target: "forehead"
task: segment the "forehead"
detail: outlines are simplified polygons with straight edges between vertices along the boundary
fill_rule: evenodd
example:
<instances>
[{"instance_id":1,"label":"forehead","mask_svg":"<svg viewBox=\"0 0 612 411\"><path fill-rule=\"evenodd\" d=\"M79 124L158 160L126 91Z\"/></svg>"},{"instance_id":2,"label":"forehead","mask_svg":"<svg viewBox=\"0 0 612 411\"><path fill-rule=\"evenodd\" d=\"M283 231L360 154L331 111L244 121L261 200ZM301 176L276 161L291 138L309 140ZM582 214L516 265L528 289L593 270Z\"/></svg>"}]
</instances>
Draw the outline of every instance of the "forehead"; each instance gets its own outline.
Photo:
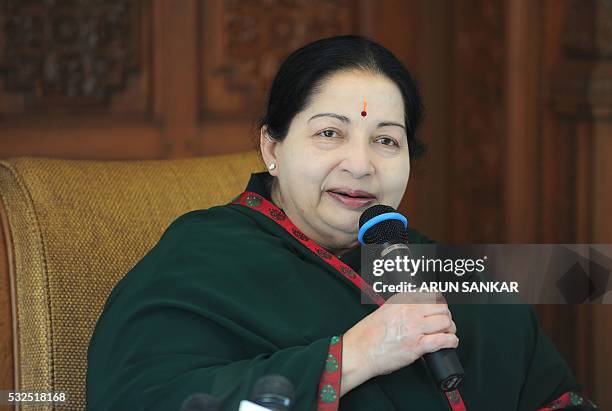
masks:
<instances>
[{"instance_id":1,"label":"forehead","mask_svg":"<svg viewBox=\"0 0 612 411\"><path fill-rule=\"evenodd\" d=\"M333 74L321 83L317 92L313 94L309 106L304 110L308 112L321 110L340 111L347 115L360 114L366 101L368 115L378 115L389 120L402 121L404 116L404 107L400 91L396 84L385 76L361 71L342 71Z\"/></svg>"}]
</instances>

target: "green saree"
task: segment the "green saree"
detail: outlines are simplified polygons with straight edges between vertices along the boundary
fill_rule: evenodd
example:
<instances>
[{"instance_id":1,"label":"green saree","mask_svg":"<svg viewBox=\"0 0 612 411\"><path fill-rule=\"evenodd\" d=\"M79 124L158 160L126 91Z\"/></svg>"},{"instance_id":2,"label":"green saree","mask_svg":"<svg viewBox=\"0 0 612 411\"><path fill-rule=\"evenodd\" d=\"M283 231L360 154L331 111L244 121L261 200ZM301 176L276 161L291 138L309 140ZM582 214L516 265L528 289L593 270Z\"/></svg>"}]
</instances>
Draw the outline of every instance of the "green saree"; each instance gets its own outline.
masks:
<instances>
[{"instance_id":1,"label":"green saree","mask_svg":"<svg viewBox=\"0 0 612 411\"><path fill-rule=\"evenodd\" d=\"M254 382L263 375L284 374L296 389L296 411L332 409L359 411L466 409L470 411L526 411L560 409L573 403L590 410L590 402L578 394L579 388L565 362L542 331L530 305L450 305L460 342L457 352L467 375L459 390L463 403L457 404L437 390L420 360L393 373L368 380L339 399L342 334L378 307L361 304L357 277L360 261L359 248L346 253L340 260L316 245L308 248L309 240L270 202L265 173L254 174L239 203L186 213L173 222L153 249L118 283L108 299L89 346L87 380L87 409L92 411L113 410L179 410L186 397L199 392L213 394L227 410L237 410L240 400L248 399ZM410 243L431 242L414 230L409 231Z\"/></svg>"}]
</instances>

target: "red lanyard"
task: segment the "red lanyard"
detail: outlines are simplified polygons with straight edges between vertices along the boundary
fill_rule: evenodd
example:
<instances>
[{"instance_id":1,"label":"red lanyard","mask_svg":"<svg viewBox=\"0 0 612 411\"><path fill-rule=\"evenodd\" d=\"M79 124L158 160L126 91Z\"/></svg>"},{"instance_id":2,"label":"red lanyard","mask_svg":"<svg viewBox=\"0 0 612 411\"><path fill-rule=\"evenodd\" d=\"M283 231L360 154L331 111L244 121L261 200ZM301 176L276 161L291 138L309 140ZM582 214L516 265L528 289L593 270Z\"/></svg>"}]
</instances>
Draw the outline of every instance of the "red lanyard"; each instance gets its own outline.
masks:
<instances>
[{"instance_id":1,"label":"red lanyard","mask_svg":"<svg viewBox=\"0 0 612 411\"><path fill-rule=\"evenodd\" d=\"M246 191L231 203L246 206L263 214L282 227L297 240L324 261L333 267L356 286L373 301L380 306L385 303L385 299L375 292L367 282L350 267L324 248L301 232L290 220L283 211L257 193ZM452 411L466 411L466 407L463 401L458 389L444 393Z\"/></svg>"}]
</instances>

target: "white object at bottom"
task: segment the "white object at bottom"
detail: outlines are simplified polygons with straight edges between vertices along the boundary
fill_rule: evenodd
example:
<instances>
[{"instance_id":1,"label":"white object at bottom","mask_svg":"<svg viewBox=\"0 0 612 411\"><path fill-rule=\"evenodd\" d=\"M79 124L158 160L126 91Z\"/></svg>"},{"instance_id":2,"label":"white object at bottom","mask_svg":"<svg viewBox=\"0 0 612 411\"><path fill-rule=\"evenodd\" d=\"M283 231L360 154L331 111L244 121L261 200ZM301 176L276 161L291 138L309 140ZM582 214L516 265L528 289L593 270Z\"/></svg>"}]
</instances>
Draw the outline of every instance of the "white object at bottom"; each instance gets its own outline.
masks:
<instances>
[{"instance_id":1,"label":"white object at bottom","mask_svg":"<svg viewBox=\"0 0 612 411\"><path fill-rule=\"evenodd\" d=\"M256 404L246 400L242 400L240 404L239 409L238 411L269 411L269 409Z\"/></svg>"}]
</instances>

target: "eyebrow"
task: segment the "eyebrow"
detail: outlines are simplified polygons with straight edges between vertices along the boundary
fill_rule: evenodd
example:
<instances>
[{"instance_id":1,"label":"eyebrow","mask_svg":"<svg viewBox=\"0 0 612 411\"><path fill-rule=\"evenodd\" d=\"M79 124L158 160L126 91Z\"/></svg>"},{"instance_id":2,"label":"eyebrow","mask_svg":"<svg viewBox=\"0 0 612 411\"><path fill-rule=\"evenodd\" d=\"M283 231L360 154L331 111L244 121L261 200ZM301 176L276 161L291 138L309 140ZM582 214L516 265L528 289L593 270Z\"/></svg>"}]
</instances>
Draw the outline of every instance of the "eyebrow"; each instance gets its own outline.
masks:
<instances>
[{"instance_id":1,"label":"eyebrow","mask_svg":"<svg viewBox=\"0 0 612 411\"><path fill-rule=\"evenodd\" d=\"M309 122L314 119L316 118L323 117L330 117L335 118L345 123L350 123L350 119L348 117L334 113L320 113L311 117L308 121Z\"/></svg>"},{"instance_id":2,"label":"eyebrow","mask_svg":"<svg viewBox=\"0 0 612 411\"><path fill-rule=\"evenodd\" d=\"M320 113L311 117L308 122L316 118L323 117L330 117L338 119L344 123L349 124L350 120L348 117L334 113ZM377 128L389 126L396 126L401 128L405 130L405 126L399 123L388 121L384 121L377 124Z\"/></svg>"},{"instance_id":3,"label":"eyebrow","mask_svg":"<svg viewBox=\"0 0 612 411\"><path fill-rule=\"evenodd\" d=\"M380 122L377 124L377 128L379 128L389 126L396 126L401 128L405 130L405 126L401 124L394 122L384 121L386 122Z\"/></svg>"}]
</instances>

